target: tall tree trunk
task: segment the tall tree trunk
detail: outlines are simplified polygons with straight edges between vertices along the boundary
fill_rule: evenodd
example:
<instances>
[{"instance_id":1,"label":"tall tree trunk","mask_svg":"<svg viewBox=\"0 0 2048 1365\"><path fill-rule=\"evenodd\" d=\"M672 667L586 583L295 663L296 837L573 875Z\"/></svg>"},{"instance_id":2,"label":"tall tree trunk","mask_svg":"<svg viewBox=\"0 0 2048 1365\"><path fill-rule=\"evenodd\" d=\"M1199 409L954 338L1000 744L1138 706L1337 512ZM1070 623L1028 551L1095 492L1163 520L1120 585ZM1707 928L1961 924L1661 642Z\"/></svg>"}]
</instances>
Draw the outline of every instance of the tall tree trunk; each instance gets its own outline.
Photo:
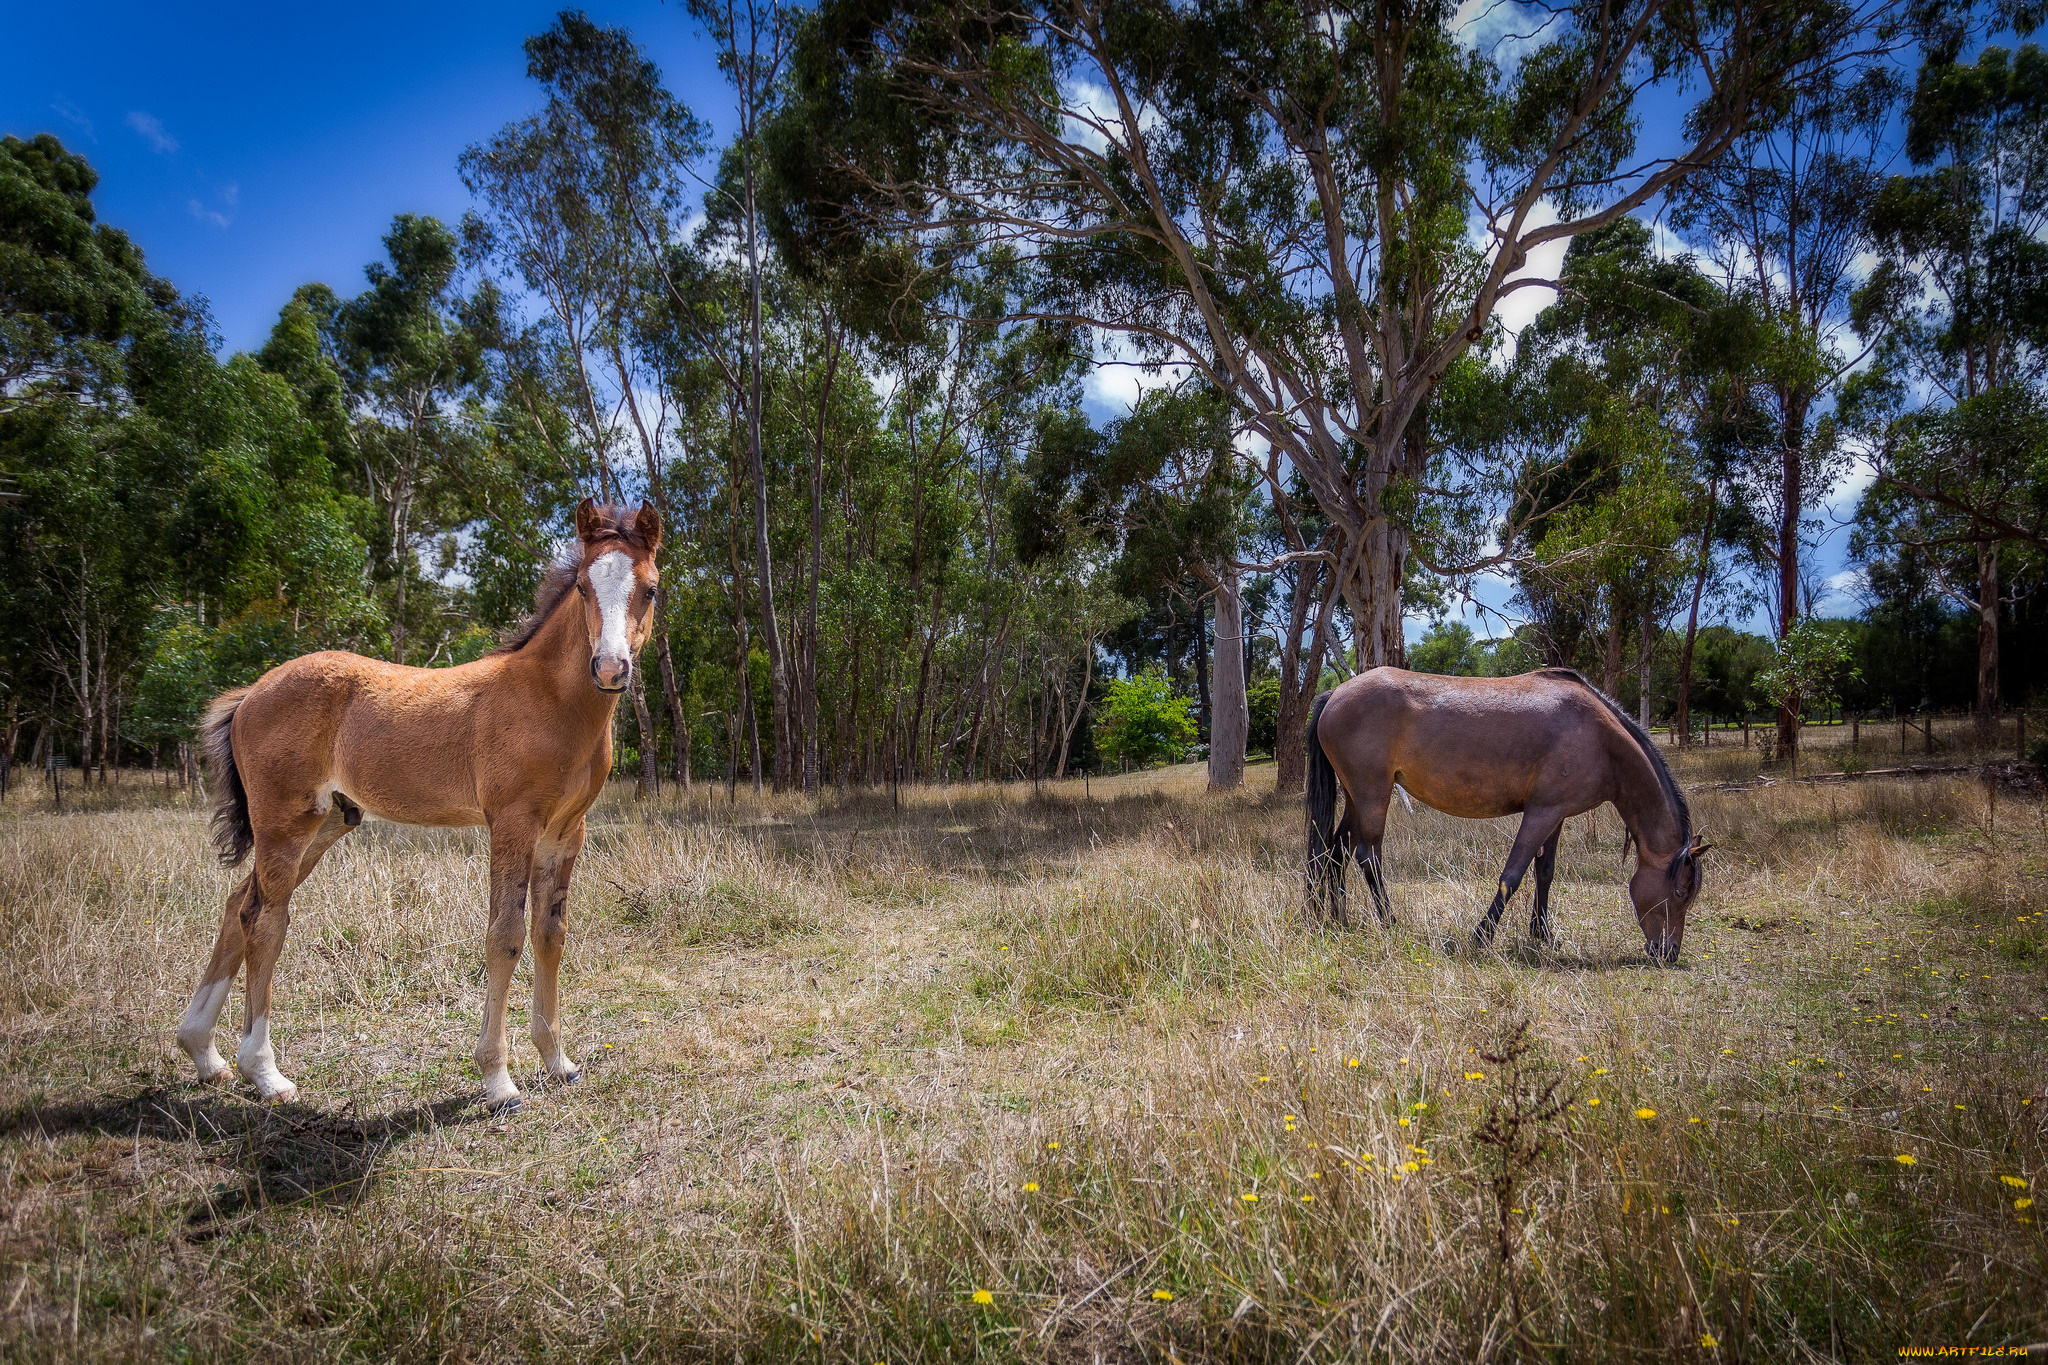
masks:
<instances>
[{"instance_id":1,"label":"tall tree trunk","mask_svg":"<svg viewBox=\"0 0 2048 1365\"><path fill-rule=\"evenodd\" d=\"M1609 590L1608 625L1605 649L1602 687L1609 697L1617 697L1621 675L1621 656L1622 644L1620 607Z\"/></svg>"},{"instance_id":2,"label":"tall tree trunk","mask_svg":"<svg viewBox=\"0 0 2048 1365\"><path fill-rule=\"evenodd\" d=\"M1689 698L1699 613L1705 584L1711 568L1712 536L1718 502L1718 478L1710 480L1698 555L1698 562L1688 616L1687 626L1678 667L1676 714L1675 722L1681 747L1691 745Z\"/></svg>"},{"instance_id":3,"label":"tall tree trunk","mask_svg":"<svg viewBox=\"0 0 2048 1365\"><path fill-rule=\"evenodd\" d=\"M1305 730L1324 663L1332 611L1339 594L1338 572L1328 573L1328 585L1318 602L1315 589L1325 578L1323 568L1313 561L1299 564L1285 637L1280 646L1280 694L1276 720L1276 795L1289 795L1304 789L1306 762ZM1334 536L1327 531L1316 547L1326 551L1335 543Z\"/></svg>"},{"instance_id":4,"label":"tall tree trunk","mask_svg":"<svg viewBox=\"0 0 2048 1365\"><path fill-rule=\"evenodd\" d=\"M1215 595L1214 663L1210 671L1213 689L1208 777L1210 791L1233 790L1243 785L1249 722L1244 657L1243 607L1239 574L1235 566L1227 563L1218 568Z\"/></svg>"},{"instance_id":5,"label":"tall tree trunk","mask_svg":"<svg viewBox=\"0 0 2048 1365\"><path fill-rule=\"evenodd\" d=\"M1194 604L1193 638L1191 642L1197 711L1197 738L1199 743L1208 743L1212 736L1213 702L1208 650L1207 607L1203 600L1197 599Z\"/></svg>"},{"instance_id":6,"label":"tall tree trunk","mask_svg":"<svg viewBox=\"0 0 2048 1365\"><path fill-rule=\"evenodd\" d=\"M1086 712L1094 671L1096 637L1092 634L1087 637L1084 655L1084 674L1083 683L1071 719L1063 715L1057 769L1057 776L1062 779L1066 776L1072 740Z\"/></svg>"},{"instance_id":7,"label":"tall tree trunk","mask_svg":"<svg viewBox=\"0 0 2048 1365\"><path fill-rule=\"evenodd\" d=\"M1656 627L1654 613L1646 607L1642 615L1637 667L1639 687L1638 710L1638 722L1647 733L1651 723L1651 665Z\"/></svg>"},{"instance_id":8,"label":"tall tree trunk","mask_svg":"<svg viewBox=\"0 0 2048 1365\"><path fill-rule=\"evenodd\" d=\"M636 666L629 675L629 695L638 731L639 771L636 789L636 800L645 800L655 793L658 776L658 743L642 679L642 670Z\"/></svg>"},{"instance_id":9,"label":"tall tree trunk","mask_svg":"<svg viewBox=\"0 0 2048 1365\"><path fill-rule=\"evenodd\" d=\"M748 414L748 448L754 495L755 548L763 639L769 662L773 740L777 761L773 789L781 792L789 778L785 763L789 747L789 675L775 610L768 528L768 508L762 440L763 394L761 351L761 288L754 160L750 146L743 159L747 250L749 277L748 314L750 361Z\"/></svg>"},{"instance_id":10,"label":"tall tree trunk","mask_svg":"<svg viewBox=\"0 0 2048 1365\"><path fill-rule=\"evenodd\" d=\"M1975 725L1977 742L1981 747L1990 748L1997 746L2000 706L2000 644L1999 621L2000 574L1997 543L1980 543L1977 547L1978 569L1978 672Z\"/></svg>"},{"instance_id":11,"label":"tall tree trunk","mask_svg":"<svg viewBox=\"0 0 2048 1365\"><path fill-rule=\"evenodd\" d=\"M1799 524L1803 508L1803 460L1804 426L1808 400L1795 396L1788 404L1784 418L1781 460L1781 516L1778 528L1777 563L1779 577L1778 638L1783 641L1797 622L1800 554ZM1801 716L1789 705L1780 705L1777 715L1777 752L1780 760L1796 761Z\"/></svg>"},{"instance_id":12,"label":"tall tree trunk","mask_svg":"<svg viewBox=\"0 0 2048 1365\"><path fill-rule=\"evenodd\" d=\"M690 765L691 727L684 710L672 657L670 636L666 628L667 587L658 585L655 612L657 627L658 660L665 705L670 715L674 748L674 777L682 791L688 792L691 786Z\"/></svg>"}]
</instances>

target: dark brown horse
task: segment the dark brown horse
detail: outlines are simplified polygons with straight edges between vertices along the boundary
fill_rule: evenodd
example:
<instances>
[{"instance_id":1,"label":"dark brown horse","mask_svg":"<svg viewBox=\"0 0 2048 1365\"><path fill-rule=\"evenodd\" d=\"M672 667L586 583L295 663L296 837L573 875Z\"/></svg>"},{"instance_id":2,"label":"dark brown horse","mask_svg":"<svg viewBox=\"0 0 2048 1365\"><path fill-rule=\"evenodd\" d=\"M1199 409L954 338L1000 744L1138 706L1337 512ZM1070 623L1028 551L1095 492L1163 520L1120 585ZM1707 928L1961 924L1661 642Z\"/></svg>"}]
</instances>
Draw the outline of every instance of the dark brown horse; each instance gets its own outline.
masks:
<instances>
[{"instance_id":1,"label":"dark brown horse","mask_svg":"<svg viewBox=\"0 0 2048 1365\"><path fill-rule=\"evenodd\" d=\"M1524 817L1489 906L1473 937L1486 945L1533 859L1537 876L1531 935L1549 942L1548 898L1561 826L1570 817L1612 802L1638 850L1629 892L1651 959L1668 965L1679 956L1687 910L1703 884L1700 858L1709 846L1693 833L1688 805L1651 739L1619 706L1572 669L1546 669L1508 678L1449 677L1380 667L1355 677L1317 700L1308 731L1309 877L1313 901L1323 914L1343 920L1346 858L1356 856L1383 922L1390 919L1380 848L1394 785L1436 809L1462 818ZM1347 797L1341 826L1335 817L1338 785Z\"/></svg>"},{"instance_id":2,"label":"dark brown horse","mask_svg":"<svg viewBox=\"0 0 2048 1365\"><path fill-rule=\"evenodd\" d=\"M290 896L332 846L368 814L413 825L489 827L490 877L483 1022L475 1057L490 1108L516 1107L520 1094L509 1073L505 1029L509 990L524 941L531 892L535 957L530 1034L551 1079L567 1082L579 1076L559 1032L558 970L567 937L567 887L585 836L584 814L603 789L612 761L612 713L650 630L661 529L656 511L600 508L586 498L575 513L576 538L543 581L532 617L498 650L466 665L439 669L405 667L343 652L320 652L295 659L213 702L202 727L215 788L214 829L223 862L232 867L254 852L254 867L228 899L213 954L176 1034L205 1082L231 1075L214 1042L215 1027L236 974L246 966L246 1011L234 1065L266 1101L290 1100L297 1089L278 1069L269 1029L271 978L286 934Z\"/></svg>"}]
</instances>

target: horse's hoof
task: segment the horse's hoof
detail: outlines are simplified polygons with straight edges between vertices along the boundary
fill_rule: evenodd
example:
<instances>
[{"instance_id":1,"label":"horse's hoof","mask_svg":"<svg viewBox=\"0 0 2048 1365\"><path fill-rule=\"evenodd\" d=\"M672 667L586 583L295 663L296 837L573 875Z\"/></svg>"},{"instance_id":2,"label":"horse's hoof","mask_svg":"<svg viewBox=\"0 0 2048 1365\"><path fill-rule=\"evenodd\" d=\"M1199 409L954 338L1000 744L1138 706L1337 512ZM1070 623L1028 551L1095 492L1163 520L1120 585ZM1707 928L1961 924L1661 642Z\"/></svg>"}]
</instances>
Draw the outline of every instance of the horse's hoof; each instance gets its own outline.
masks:
<instances>
[{"instance_id":1,"label":"horse's hoof","mask_svg":"<svg viewBox=\"0 0 2048 1365\"><path fill-rule=\"evenodd\" d=\"M484 1105L486 1112L494 1116L507 1117L519 1113L524 1107L524 1097L517 1092L509 1096L496 1099L485 1098Z\"/></svg>"},{"instance_id":2,"label":"horse's hoof","mask_svg":"<svg viewBox=\"0 0 2048 1365\"><path fill-rule=\"evenodd\" d=\"M266 1087L259 1085L259 1098L265 1103L275 1105L289 1103L297 1099L298 1091L296 1085L287 1082L280 1086Z\"/></svg>"},{"instance_id":3,"label":"horse's hoof","mask_svg":"<svg viewBox=\"0 0 2048 1365\"><path fill-rule=\"evenodd\" d=\"M234 1072L231 1066L223 1064L220 1068L209 1073L199 1073L196 1084L203 1086L215 1087L232 1083L234 1079Z\"/></svg>"}]
</instances>

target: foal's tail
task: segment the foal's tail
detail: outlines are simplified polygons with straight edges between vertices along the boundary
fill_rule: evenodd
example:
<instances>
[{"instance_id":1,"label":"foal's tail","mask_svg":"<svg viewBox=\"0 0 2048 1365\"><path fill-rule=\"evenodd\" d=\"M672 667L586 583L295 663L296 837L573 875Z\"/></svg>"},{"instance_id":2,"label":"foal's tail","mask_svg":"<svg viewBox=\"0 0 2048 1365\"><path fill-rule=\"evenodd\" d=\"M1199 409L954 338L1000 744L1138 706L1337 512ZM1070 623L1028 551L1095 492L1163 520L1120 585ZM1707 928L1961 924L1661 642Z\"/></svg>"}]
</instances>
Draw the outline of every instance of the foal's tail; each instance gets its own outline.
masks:
<instances>
[{"instance_id":1,"label":"foal's tail","mask_svg":"<svg viewBox=\"0 0 2048 1365\"><path fill-rule=\"evenodd\" d=\"M200 727L200 737L207 766L214 780L211 823L213 840L222 864L233 868L247 856L253 845L253 833L245 788L237 767L232 744L232 721L249 688L241 687L222 694L210 704Z\"/></svg>"},{"instance_id":2,"label":"foal's tail","mask_svg":"<svg viewBox=\"0 0 2048 1365\"><path fill-rule=\"evenodd\" d=\"M1335 772L1319 740L1320 718L1331 694L1325 693L1315 699L1306 735L1307 764L1306 803L1308 822L1308 854L1306 872L1311 907L1326 918L1342 920L1344 910L1346 850L1339 835L1336 814L1338 785Z\"/></svg>"}]
</instances>

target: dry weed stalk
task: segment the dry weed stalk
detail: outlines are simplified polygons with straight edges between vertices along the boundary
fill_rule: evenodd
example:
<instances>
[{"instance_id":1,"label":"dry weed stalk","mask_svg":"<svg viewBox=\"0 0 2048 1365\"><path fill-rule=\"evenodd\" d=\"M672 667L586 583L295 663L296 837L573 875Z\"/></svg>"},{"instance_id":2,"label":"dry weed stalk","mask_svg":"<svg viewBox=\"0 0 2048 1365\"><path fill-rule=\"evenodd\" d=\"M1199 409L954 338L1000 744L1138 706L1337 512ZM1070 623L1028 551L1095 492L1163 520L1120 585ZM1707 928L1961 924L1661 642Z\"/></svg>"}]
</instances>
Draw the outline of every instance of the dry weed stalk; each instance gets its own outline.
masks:
<instances>
[{"instance_id":1,"label":"dry weed stalk","mask_svg":"<svg viewBox=\"0 0 2048 1365\"><path fill-rule=\"evenodd\" d=\"M1528 1018L1504 1024L1493 1046L1476 1054L1497 1070L1498 1086L1474 1135L1474 1141L1491 1154L1492 1173L1487 1183L1493 1195L1495 1255L1512 1304L1514 1336L1527 1346L1520 1271L1523 1245L1515 1194L1552 1147L1551 1132L1576 1099L1558 1068L1537 1055Z\"/></svg>"}]
</instances>

